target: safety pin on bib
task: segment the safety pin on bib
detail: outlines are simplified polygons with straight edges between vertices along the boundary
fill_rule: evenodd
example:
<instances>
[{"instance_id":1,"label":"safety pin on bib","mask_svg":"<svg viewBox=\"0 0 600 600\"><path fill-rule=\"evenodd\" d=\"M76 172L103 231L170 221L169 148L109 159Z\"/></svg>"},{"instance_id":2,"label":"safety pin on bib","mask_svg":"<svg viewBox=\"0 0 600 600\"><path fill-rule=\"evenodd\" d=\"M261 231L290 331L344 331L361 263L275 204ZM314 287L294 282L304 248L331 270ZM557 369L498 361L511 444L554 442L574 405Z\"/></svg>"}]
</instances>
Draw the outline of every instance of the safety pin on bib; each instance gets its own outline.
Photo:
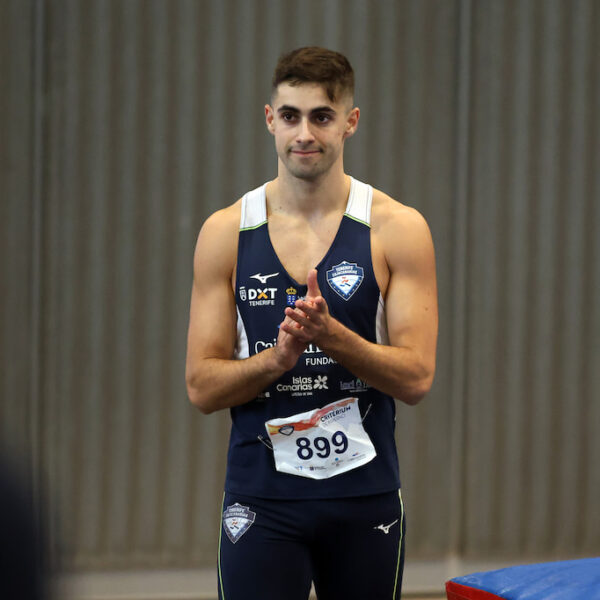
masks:
<instances>
[{"instance_id":1,"label":"safety pin on bib","mask_svg":"<svg viewBox=\"0 0 600 600\"><path fill-rule=\"evenodd\" d=\"M264 439L262 435L258 435L257 437L259 441L265 445L266 447L272 451L273 449L272 443L270 441L268 442Z\"/></svg>"},{"instance_id":2,"label":"safety pin on bib","mask_svg":"<svg viewBox=\"0 0 600 600\"><path fill-rule=\"evenodd\" d=\"M361 419L361 423L363 423L372 407L372 403L370 403L364 415Z\"/></svg>"}]
</instances>

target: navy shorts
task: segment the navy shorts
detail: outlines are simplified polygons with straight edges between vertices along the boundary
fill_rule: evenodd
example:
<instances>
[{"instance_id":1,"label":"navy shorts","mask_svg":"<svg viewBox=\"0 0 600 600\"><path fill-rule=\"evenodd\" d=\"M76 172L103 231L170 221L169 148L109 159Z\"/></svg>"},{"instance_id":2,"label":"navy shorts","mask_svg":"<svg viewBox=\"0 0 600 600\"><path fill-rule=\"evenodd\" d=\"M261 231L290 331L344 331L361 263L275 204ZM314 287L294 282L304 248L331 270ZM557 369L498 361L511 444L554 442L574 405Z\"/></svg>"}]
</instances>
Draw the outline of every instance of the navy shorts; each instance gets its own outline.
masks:
<instances>
[{"instance_id":1,"label":"navy shorts","mask_svg":"<svg viewBox=\"0 0 600 600\"><path fill-rule=\"evenodd\" d=\"M226 493L224 499L218 558L219 600L307 600L313 582L319 600L398 600L401 594L405 541L405 520L400 491L361 497L312 500L272 500Z\"/></svg>"}]
</instances>

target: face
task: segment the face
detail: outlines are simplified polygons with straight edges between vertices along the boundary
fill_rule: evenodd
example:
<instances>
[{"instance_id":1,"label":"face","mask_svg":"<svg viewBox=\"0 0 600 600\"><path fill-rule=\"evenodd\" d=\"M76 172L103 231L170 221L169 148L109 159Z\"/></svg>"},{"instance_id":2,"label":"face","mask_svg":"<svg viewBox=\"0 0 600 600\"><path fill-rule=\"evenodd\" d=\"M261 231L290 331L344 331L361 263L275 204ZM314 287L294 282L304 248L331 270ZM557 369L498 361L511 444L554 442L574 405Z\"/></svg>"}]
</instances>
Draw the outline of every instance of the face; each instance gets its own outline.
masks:
<instances>
[{"instance_id":1,"label":"face","mask_svg":"<svg viewBox=\"0 0 600 600\"><path fill-rule=\"evenodd\" d=\"M359 108L352 108L350 98L341 98L332 103L321 85L308 83L293 86L287 83L279 84L272 100L272 104L265 107L266 121L268 129L275 137L276 150L281 164L295 177L312 181L326 173L336 164L342 165L344 140L354 134L359 118Z\"/></svg>"}]
</instances>

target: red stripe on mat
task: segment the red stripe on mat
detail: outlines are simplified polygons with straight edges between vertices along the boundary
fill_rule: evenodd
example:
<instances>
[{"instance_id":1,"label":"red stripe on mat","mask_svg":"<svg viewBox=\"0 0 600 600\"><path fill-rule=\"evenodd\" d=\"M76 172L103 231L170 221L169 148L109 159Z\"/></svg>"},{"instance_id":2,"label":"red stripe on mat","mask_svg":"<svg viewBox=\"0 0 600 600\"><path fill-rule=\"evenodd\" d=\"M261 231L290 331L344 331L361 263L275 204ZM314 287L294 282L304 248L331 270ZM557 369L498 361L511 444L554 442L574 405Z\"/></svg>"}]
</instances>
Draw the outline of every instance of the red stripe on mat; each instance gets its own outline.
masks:
<instances>
[{"instance_id":1,"label":"red stripe on mat","mask_svg":"<svg viewBox=\"0 0 600 600\"><path fill-rule=\"evenodd\" d=\"M501 596L482 590L475 588L462 585L452 581L447 581L446 586L447 600L503 600Z\"/></svg>"}]
</instances>

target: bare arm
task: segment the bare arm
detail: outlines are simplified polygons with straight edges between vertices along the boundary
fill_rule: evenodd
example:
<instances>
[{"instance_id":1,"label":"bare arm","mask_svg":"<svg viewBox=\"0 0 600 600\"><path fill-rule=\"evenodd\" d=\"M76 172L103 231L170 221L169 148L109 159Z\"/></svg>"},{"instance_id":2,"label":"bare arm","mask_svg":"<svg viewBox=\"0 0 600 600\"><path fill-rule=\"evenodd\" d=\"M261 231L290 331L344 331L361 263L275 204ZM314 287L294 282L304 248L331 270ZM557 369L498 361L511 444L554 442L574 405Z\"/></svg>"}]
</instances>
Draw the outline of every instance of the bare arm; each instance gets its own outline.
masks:
<instances>
[{"instance_id":1,"label":"bare arm","mask_svg":"<svg viewBox=\"0 0 600 600\"><path fill-rule=\"evenodd\" d=\"M306 345L281 329L276 346L242 360L234 359L236 339L237 317L232 281L236 258L239 212L234 206L216 213L206 221L199 235L194 256L194 277L191 299L186 368L186 380L188 395L191 402L206 414L222 409L243 404L251 400L286 371L293 367Z\"/></svg>"},{"instance_id":2,"label":"bare arm","mask_svg":"<svg viewBox=\"0 0 600 600\"><path fill-rule=\"evenodd\" d=\"M380 240L389 270L389 279L386 295L386 316L390 345L373 344L332 318L318 287L315 269L308 276L309 289L306 300L295 303L298 310L287 309L286 314L302 328L281 327L303 342L314 342L327 354L368 384L409 404L416 404L430 389L434 377L438 316L434 252L429 230L423 218L415 211L404 207L392 213L388 223L382 228Z\"/></svg>"}]
</instances>

